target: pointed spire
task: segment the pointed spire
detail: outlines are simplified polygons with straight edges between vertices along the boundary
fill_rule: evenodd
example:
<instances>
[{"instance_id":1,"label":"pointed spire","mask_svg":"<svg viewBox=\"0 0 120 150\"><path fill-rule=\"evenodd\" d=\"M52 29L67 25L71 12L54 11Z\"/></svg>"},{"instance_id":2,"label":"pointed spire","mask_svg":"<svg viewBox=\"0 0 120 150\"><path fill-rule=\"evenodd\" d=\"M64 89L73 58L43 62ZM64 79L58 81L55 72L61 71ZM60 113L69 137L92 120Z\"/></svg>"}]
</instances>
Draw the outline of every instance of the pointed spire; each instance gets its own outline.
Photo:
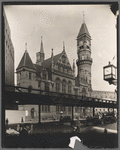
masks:
<instances>
[{"instance_id":1,"label":"pointed spire","mask_svg":"<svg viewBox=\"0 0 120 150\"><path fill-rule=\"evenodd\" d=\"M27 43L25 43L25 52L27 52Z\"/></svg>"},{"instance_id":2,"label":"pointed spire","mask_svg":"<svg viewBox=\"0 0 120 150\"><path fill-rule=\"evenodd\" d=\"M80 29L79 33L77 37L78 37L82 36L86 34L87 36L91 37L87 28L86 24L84 23L83 23Z\"/></svg>"},{"instance_id":3,"label":"pointed spire","mask_svg":"<svg viewBox=\"0 0 120 150\"><path fill-rule=\"evenodd\" d=\"M63 40L63 50L65 53L65 44Z\"/></svg>"},{"instance_id":4,"label":"pointed spire","mask_svg":"<svg viewBox=\"0 0 120 150\"><path fill-rule=\"evenodd\" d=\"M85 15L83 10L83 23L85 23Z\"/></svg>"},{"instance_id":5,"label":"pointed spire","mask_svg":"<svg viewBox=\"0 0 120 150\"><path fill-rule=\"evenodd\" d=\"M44 53L43 47L42 36L41 37L41 44L40 53Z\"/></svg>"},{"instance_id":6,"label":"pointed spire","mask_svg":"<svg viewBox=\"0 0 120 150\"><path fill-rule=\"evenodd\" d=\"M51 55L52 61L51 63L52 73L54 68L54 63L53 54L53 50L52 48L52 53Z\"/></svg>"},{"instance_id":7,"label":"pointed spire","mask_svg":"<svg viewBox=\"0 0 120 150\"><path fill-rule=\"evenodd\" d=\"M29 55L29 53L28 53L26 48L24 49L26 49L22 58L16 70L21 69L19 68L25 67L31 69L36 70L36 69ZM25 45L27 46L26 43Z\"/></svg>"}]
</instances>

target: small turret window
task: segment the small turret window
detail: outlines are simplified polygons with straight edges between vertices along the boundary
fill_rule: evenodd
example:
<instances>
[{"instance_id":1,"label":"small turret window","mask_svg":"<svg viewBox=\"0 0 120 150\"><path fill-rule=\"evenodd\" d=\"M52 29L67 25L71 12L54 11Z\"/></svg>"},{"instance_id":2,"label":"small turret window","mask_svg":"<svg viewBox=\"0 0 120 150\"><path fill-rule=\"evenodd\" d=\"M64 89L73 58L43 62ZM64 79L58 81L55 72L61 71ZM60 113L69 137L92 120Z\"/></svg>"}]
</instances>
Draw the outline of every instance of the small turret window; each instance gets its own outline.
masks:
<instances>
[{"instance_id":1,"label":"small turret window","mask_svg":"<svg viewBox=\"0 0 120 150\"><path fill-rule=\"evenodd\" d=\"M31 79L31 73L29 73L29 79Z\"/></svg>"},{"instance_id":2,"label":"small turret window","mask_svg":"<svg viewBox=\"0 0 120 150\"><path fill-rule=\"evenodd\" d=\"M83 46L80 46L80 49L83 49Z\"/></svg>"},{"instance_id":3,"label":"small turret window","mask_svg":"<svg viewBox=\"0 0 120 150\"><path fill-rule=\"evenodd\" d=\"M84 60L84 55L82 55L82 60Z\"/></svg>"}]
</instances>

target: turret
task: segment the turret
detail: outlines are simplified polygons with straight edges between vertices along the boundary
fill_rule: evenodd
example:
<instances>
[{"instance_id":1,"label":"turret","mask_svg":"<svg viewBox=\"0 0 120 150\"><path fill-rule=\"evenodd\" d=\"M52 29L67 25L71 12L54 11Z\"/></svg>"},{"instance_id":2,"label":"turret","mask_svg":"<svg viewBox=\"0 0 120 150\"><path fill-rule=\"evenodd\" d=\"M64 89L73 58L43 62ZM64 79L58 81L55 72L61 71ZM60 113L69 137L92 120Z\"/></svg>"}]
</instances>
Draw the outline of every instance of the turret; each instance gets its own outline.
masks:
<instances>
[{"instance_id":1,"label":"turret","mask_svg":"<svg viewBox=\"0 0 120 150\"><path fill-rule=\"evenodd\" d=\"M43 47L42 36L41 39L41 43L40 52L36 53L36 64L41 65L41 64L44 60L45 56Z\"/></svg>"},{"instance_id":2,"label":"turret","mask_svg":"<svg viewBox=\"0 0 120 150\"><path fill-rule=\"evenodd\" d=\"M29 83L32 82L34 79L35 81L36 72L36 68L33 63L31 59L27 50L27 44L25 44L25 51L23 56L16 70L17 76L17 85L19 86L23 86L28 87L28 86L25 81L29 81L27 83L31 84Z\"/></svg>"},{"instance_id":3,"label":"turret","mask_svg":"<svg viewBox=\"0 0 120 150\"><path fill-rule=\"evenodd\" d=\"M91 52L91 37L88 30L86 25L84 21L83 23L78 34L77 39L77 47L78 61L77 59L78 74L79 86L83 86L81 87L85 86L87 88L84 90L89 91L91 88L91 67L92 63Z\"/></svg>"}]
</instances>

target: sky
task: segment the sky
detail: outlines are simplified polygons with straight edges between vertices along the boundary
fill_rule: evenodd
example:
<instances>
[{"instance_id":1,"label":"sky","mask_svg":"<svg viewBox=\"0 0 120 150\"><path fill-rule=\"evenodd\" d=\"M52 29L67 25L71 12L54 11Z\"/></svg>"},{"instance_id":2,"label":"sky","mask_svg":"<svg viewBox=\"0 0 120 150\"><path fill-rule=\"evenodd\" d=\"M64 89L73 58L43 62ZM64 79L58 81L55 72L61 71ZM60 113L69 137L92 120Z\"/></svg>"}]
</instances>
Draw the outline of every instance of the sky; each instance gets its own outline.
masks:
<instances>
[{"instance_id":1,"label":"sky","mask_svg":"<svg viewBox=\"0 0 120 150\"><path fill-rule=\"evenodd\" d=\"M83 10L84 12L84 19L92 39L91 44L91 56L93 60L91 69L92 79L92 90L109 91L113 91L117 88L113 85L109 85L109 83L103 80L103 67L107 65L109 61L116 66L117 58L116 59L117 51L117 41L116 18L110 9L110 5L6 5L4 7L5 11L8 21L11 32L11 37L13 44L14 48L15 60L15 71L25 51L25 43L27 43L27 50L33 62L36 63L36 53L40 51L41 39L41 35L42 37L43 44L45 55L45 59L51 57L51 49L53 48L54 55L58 54L58 53L62 52L63 48L63 40L65 44L65 51L72 66L73 63L73 59L78 60L77 53L77 41L76 39L83 21ZM77 75L77 64L76 66L76 77ZM15 76L15 84L16 82L16 74ZM115 59L112 58L115 56Z\"/></svg>"}]
</instances>

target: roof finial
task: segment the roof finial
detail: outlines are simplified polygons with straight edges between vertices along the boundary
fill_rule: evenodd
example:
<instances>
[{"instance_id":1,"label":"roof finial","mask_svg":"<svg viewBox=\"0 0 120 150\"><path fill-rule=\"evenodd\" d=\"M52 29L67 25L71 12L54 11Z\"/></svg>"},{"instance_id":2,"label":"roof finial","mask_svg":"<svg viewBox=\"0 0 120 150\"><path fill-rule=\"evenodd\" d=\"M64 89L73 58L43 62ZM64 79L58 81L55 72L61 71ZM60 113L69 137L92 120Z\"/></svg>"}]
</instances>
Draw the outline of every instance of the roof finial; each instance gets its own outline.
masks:
<instances>
[{"instance_id":1,"label":"roof finial","mask_svg":"<svg viewBox=\"0 0 120 150\"><path fill-rule=\"evenodd\" d=\"M25 43L25 51L27 51L27 43Z\"/></svg>"},{"instance_id":2,"label":"roof finial","mask_svg":"<svg viewBox=\"0 0 120 150\"><path fill-rule=\"evenodd\" d=\"M63 40L63 51L65 51L65 44Z\"/></svg>"},{"instance_id":3,"label":"roof finial","mask_svg":"<svg viewBox=\"0 0 120 150\"><path fill-rule=\"evenodd\" d=\"M85 17L84 19L85 15L83 10L83 23L85 23Z\"/></svg>"},{"instance_id":4,"label":"roof finial","mask_svg":"<svg viewBox=\"0 0 120 150\"><path fill-rule=\"evenodd\" d=\"M52 52L51 57L53 57L53 47L52 50L51 48Z\"/></svg>"}]
</instances>

